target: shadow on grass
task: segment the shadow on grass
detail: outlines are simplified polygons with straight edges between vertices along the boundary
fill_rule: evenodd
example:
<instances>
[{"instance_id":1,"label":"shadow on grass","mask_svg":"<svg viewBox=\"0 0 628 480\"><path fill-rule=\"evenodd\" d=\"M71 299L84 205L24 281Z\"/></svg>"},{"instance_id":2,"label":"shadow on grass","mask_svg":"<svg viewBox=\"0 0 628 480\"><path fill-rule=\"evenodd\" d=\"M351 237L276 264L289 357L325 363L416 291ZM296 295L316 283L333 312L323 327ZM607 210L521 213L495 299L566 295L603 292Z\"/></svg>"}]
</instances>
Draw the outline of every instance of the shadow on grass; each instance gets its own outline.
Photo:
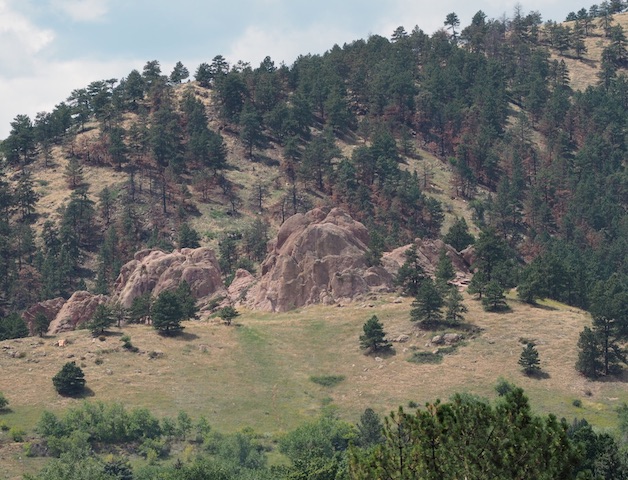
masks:
<instances>
[{"instance_id":1,"label":"shadow on grass","mask_svg":"<svg viewBox=\"0 0 628 480\"><path fill-rule=\"evenodd\" d=\"M599 377L593 380L602 383L628 383L628 370L624 369L616 373L612 373L606 376Z\"/></svg>"},{"instance_id":2,"label":"shadow on grass","mask_svg":"<svg viewBox=\"0 0 628 480\"><path fill-rule=\"evenodd\" d=\"M186 331L181 331L174 335L170 335L173 339L177 340L188 341L195 340L199 338L199 336L193 333L185 332Z\"/></svg>"},{"instance_id":3,"label":"shadow on grass","mask_svg":"<svg viewBox=\"0 0 628 480\"><path fill-rule=\"evenodd\" d=\"M538 309L549 311L556 311L559 310L555 307L550 306L537 303L532 303L522 302L529 306L533 308Z\"/></svg>"},{"instance_id":4,"label":"shadow on grass","mask_svg":"<svg viewBox=\"0 0 628 480\"><path fill-rule=\"evenodd\" d=\"M60 394L61 396L65 398L84 399L96 396L93 390L87 386L85 386L81 392L73 395L66 395Z\"/></svg>"},{"instance_id":5,"label":"shadow on grass","mask_svg":"<svg viewBox=\"0 0 628 480\"><path fill-rule=\"evenodd\" d=\"M548 372L542 371L536 371L538 372L533 372L529 374L526 374L527 377L533 379L539 380L543 380L551 378L551 377Z\"/></svg>"},{"instance_id":6,"label":"shadow on grass","mask_svg":"<svg viewBox=\"0 0 628 480\"><path fill-rule=\"evenodd\" d=\"M387 359L396 355L396 351L394 347L389 347L391 348L383 349L379 349L374 351L369 349L369 350L364 352L366 356L375 357L379 357L385 359Z\"/></svg>"}]
</instances>

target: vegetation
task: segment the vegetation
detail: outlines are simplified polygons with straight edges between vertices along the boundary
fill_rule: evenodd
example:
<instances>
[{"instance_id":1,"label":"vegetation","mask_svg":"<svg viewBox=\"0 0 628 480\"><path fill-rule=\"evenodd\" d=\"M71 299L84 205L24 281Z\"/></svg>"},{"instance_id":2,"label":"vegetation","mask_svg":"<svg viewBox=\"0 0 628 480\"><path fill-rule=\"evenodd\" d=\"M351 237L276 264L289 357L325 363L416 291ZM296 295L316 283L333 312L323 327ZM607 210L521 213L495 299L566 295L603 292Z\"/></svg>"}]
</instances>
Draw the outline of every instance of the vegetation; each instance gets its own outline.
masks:
<instances>
[{"instance_id":1,"label":"vegetation","mask_svg":"<svg viewBox=\"0 0 628 480\"><path fill-rule=\"evenodd\" d=\"M363 327L364 334L360 336L360 347L370 353L376 352L382 350L387 350L391 348L392 344L386 340L386 334L383 329L383 326L376 315L373 315L370 319L366 321Z\"/></svg>"},{"instance_id":2,"label":"vegetation","mask_svg":"<svg viewBox=\"0 0 628 480\"><path fill-rule=\"evenodd\" d=\"M51 379L56 390L60 395L69 396L76 396L84 392L86 382L84 378L84 374L81 368L74 362L67 362L57 374Z\"/></svg>"},{"instance_id":3,"label":"vegetation","mask_svg":"<svg viewBox=\"0 0 628 480\"><path fill-rule=\"evenodd\" d=\"M524 348L521 354L518 362L521 367L526 375L532 375L538 373L540 370L540 364L539 355L533 343L528 343Z\"/></svg>"}]
</instances>

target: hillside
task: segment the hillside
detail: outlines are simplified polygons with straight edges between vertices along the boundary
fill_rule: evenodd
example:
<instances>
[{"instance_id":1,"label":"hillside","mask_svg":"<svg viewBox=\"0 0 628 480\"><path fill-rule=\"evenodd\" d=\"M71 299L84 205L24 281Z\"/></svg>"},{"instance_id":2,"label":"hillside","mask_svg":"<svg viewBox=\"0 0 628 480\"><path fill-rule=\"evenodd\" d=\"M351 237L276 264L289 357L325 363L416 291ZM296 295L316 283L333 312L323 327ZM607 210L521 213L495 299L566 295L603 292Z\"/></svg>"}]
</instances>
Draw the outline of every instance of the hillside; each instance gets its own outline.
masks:
<instances>
[{"instance_id":1,"label":"hillside","mask_svg":"<svg viewBox=\"0 0 628 480\"><path fill-rule=\"evenodd\" d=\"M389 39L376 35L332 48L323 55L302 55L292 66L277 65L268 57L257 67L241 62L230 66L220 54L197 68L192 79L177 70L165 75L156 59L120 79L95 81L35 119L16 116L10 136L0 144L4 174L0 183L0 392L11 402L0 423L14 429L0 432L0 461L11 479L24 472L36 473L45 463L42 457L22 458L21 449L43 442L35 428L44 409L62 415L85 400L145 407L164 422L184 411L195 419L204 416L218 433L248 435L273 464L289 470L265 471L268 476L309 478L279 446L283 438L333 411L335 421L357 423L367 406L383 417L402 404L408 410L460 393L495 399L495 384L502 379L523 387L536 414L585 419L611 448L626 448L619 432L617 410L628 402L626 359L628 336L628 178L627 107L628 13L617 13L607 32L593 25L583 39L587 52L575 53L575 22L542 24L535 12L524 16L518 7L512 19L487 19L480 11L458 35L442 29L432 35L399 27ZM218 288L202 298L200 320L184 320L181 335L169 336L130 321L150 321L160 296L148 276L164 273L135 262L136 271L123 265L151 250L169 251L210 246ZM121 311L124 325L98 337L83 329L38 338L36 321L23 322L24 311L51 299L60 304L79 290L100 298L106 312ZM174 445L174 453L153 458L137 442L101 451L130 458L134 467L169 466L185 454L217 455L218 447L184 437L182 441L148 439ZM50 379L68 361L76 361L85 372L88 390L81 400L57 395ZM366 355L358 348L364 322L375 314L383 322L388 339L395 340L393 354ZM450 298L459 287L469 312L458 327L429 313L429 286L437 296ZM336 299L329 294L335 286L379 268L386 281ZM517 361L528 342L537 347L543 372L526 377ZM401 252L416 240L444 247L426 265ZM247 285L228 297L225 290L242 269L251 273L260 289ZM309 241L279 251L291 221ZM139 286L127 286L125 310L116 303L122 273L132 271ZM240 314L229 327L216 318L218 306L237 306ZM355 257L338 254L342 228L361 232L347 240ZM453 290L446 285L462 271L446 273L452 257L464 264L464 278ZM431 344L433 336L447 332L462 335L454 346ZM250 305L272 305L279 290L283 295L280 313L249 310ZM313 227L328 215L335 217L332 233ZM441 363L429 364L408 361L422 351ZM125 351L119 340L127 334L140 352ZM106 457L90 453L82 459L99 467ZM264 283L273 274L294 290ZM166 282L169 290L183 285L176 273ZM27 443L12 439L16 429L24 429ZM393 250L400 265L382 265ZM302 308L285 296L298 290ZM348 273L326 271L331 264L343 266ZM336 386L320 386L312 377L327 379ZM346 467L345 450L332 456ZM134 308L145 299L147 307L136 317ZM437 313L445 310L442 298L435 300Z\"/></svg>"}]
</instances>

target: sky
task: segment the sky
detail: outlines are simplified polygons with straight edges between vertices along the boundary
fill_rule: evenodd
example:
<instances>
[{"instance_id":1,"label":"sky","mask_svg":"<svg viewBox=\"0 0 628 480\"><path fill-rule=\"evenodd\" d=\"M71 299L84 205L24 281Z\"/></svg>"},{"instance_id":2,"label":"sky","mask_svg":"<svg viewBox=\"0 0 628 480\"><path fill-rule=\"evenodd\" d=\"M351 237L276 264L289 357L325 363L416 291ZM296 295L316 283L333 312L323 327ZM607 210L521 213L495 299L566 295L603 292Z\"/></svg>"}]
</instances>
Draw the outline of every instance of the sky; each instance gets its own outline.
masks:
<instances>
[{"instance_id":1,"label":"sky","mask_svg":"<svg viewBox=\"0 0 628 480\"><path fill-rule=\"evenodd\" d=\"M474 13L481 9L490 18L510 17L516 4L520 3L524 12L539 11L544 20L563 20L570 11L590 6L591 0L576 6L572 0L430 0L309 0L0 0L0 140L10 133L10 122L19 114L28 114L33 120L37 112L50 111L75 89L84 87L96 80L125 77L134 69L141 71L147 61L158 60L164 74L169 74L177 61L182 61L192 75L200 63L209 62L220 53L232 64L242 59L256 68L264 57L269 56L278 64L291 65L300 54L321 54L334 46L375 35L389 37L399 25L409 32L417 25L429 35L441 28L447 13L456 12L463 27L469 24Z\"/></svg>"}]
</instances>

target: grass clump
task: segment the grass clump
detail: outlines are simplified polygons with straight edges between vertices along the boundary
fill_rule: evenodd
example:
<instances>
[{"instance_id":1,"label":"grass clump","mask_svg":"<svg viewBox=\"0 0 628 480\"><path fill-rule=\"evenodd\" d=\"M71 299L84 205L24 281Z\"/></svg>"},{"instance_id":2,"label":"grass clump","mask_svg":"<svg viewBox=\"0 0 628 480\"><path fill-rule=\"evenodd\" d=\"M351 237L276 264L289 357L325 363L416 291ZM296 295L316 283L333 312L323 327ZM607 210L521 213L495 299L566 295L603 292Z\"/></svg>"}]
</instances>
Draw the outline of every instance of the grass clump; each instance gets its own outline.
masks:
<instances>
[{"instance_id":1,"label":"grass clump","mask_svg":"<svg viewBox=\"0 0 628 480\"><path fill-rule=\"evenodd\" d=\"M332 387L336 386L340 383L345 380L345 375L322 375L320 376L310 376L310 381L319 385L327 387Z\"/></svg>"},{"instance_id":2,"label":"grass clump","mask_svg":"<svg viewBox=\"0 0 628 480\"><path fill-rule=\"evenodd\" d=\"M410 362L420 364L437 364L441 363L443 359L443 355L441 353L425 352L415 352L409 359Z\"/></svg>"}]
</instances>

